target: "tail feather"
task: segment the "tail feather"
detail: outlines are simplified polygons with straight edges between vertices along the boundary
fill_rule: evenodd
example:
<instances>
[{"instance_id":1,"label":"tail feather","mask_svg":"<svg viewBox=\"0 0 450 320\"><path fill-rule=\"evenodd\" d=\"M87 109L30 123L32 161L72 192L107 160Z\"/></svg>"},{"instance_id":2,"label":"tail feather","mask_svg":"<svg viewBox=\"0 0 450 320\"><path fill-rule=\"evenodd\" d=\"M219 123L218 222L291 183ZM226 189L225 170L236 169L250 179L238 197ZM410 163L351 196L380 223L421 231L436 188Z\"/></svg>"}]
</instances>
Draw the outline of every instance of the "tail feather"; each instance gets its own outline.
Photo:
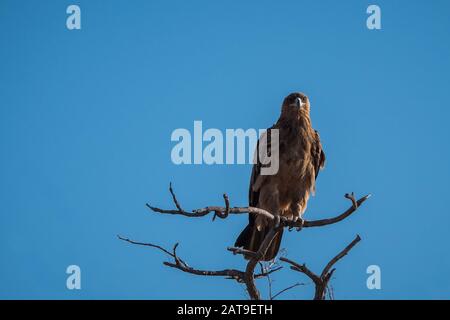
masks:
<instances>
[{"instance_id":1,"label":"tail feather","mask_svg":"<svg viewBox=\"0 0 450 320\"><path fill-rule=\"evenodd\" d=\"M270 229L269 227L264 228L260 231L253 225L248 224L238 237L235 243L235 247L243 247L244 249L256 252L258 251L261 245ZM273 240L269 246L263 259L263 261L269 261L275 258L279 250L281 242L283 230L280 230ZM246 257L247 259L250 257Z\"/></svg>"}]
</instances>

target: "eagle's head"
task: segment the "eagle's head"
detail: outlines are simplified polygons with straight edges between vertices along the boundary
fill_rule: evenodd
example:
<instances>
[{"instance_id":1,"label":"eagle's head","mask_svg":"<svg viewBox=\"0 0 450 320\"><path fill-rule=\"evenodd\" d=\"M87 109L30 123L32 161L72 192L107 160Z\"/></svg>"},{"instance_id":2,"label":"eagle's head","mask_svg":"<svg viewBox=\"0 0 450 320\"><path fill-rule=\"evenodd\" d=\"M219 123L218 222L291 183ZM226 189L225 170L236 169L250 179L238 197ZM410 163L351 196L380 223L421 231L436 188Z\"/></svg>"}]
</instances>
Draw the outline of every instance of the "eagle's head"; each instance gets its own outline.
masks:
<instances>
[{"instance_id":1,"label":"eagle's head","mask_svg":"<svg viewBox=\"0 0 450 320\"><path fill-rule=\"evenodd\" d=\"M282 112L285 116L298 117L305 116L309 117L310 105L308 97L304 93L295 92L297 93L292 93L287 96L284 100L282 106Z\"/></svg>"}]
</instances>

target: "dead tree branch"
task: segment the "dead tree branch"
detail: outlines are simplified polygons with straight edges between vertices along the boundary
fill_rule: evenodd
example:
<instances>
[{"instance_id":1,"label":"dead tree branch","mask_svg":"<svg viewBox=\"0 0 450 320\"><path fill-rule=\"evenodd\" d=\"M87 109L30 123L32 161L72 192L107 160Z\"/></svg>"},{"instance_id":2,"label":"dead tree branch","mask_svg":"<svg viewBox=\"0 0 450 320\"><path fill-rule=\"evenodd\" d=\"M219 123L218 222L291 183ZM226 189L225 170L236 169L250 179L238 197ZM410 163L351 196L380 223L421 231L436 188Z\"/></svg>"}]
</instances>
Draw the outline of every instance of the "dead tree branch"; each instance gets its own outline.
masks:
<instances>
[{"instance_id":1,"label":"dead tree branch","mask_svg":"<svg viewBox=\"0 0 450 320\"><path fill-rule=\"evenodd\" d=\"M258 300L262 298L254 280L265 277L269 280L269 299L273 299L285 292L301 284L297 283L282 290L273 296L270 275L283 268L279 267L266 269L262 268L260 273L255 273L256 266L261 263L272 241L284 227L294 228L317 227L337 223L347 218L353 213L369 198L370 194L356 200L354 193L346 194L345 198L349 199L352 204L345 212L332 218L308 221L300 219L294 222L256 207L230 207L230 202L227 195L223 193L224 206L209 206L189 211L183 209L174 192L171 183L169 189L175 209L163 209L146 204L146 206L154 212L163 214L180 215L188 217L203 217L213 212L213 221L217 217L224 219L231 214L237 214L250 213L264 216L271 224L271 229L267 234L257 252L250 251L242 248L230 247L226 249L234 254L242 255L248 260L245 270L230 269L216 270L212 271L192 268L185 261L178 257L176 250L178 243L170 251L158 245L134 241L124 237L118 236L120 240L133 244L155 248L170 256L174 261L164 261L163 265L191 274L203 276L217 276L235 280L239 283L245 284L247 292L252 300ZM358 235L350 244L327 264L319 276L306 267L281 256L280 260L290 264L292 269L306 274L315 283L315 299L324 300L329 282L334 271L333 265L348 253L360 239Z\"/></svg>"},{"instance_id":2,"label":"dead tree branch","mask_svg":"<svg viewBox=\"0 0 450 320\"><path fill-rule=\"evenodd\" d=\"M145 246L155 248L163 252L173 258L173 262L164 261L163 265L174 268L190 274L205 276L218 276L236 280L239 283L245 283L247 291L252 300L260 300L261 298L260 294L255 284L255 279L266 277L273 273L282 269L282 267L278 267L273 269L262 271L256 275L254 271L255 267L265 254L269 245L279 230L273 229L273 232L268 234L260 248L256 253L249 251L237 252L240 254L247 254L251 252L253 256L248 263L245 271L241 271L236 269L227 269L214 271L197 269L190 267L185 261L178 257L176 250L178 246L178 243L174 245L172 252L158 245L150 243L145 243L132 240L118 235L118 239L136 245Z\"/></svg>"},{"instance_id":3,"label":"dead tree branch","mask_svg":"<svg viewBox=\"0 0 450 320\"><path fill-rule=\"evenodd\" d=\"M146 204L148 208L157 213L177 215L180 215L188 217L203 217L212 212L214 213L213 220L217 217L224 219L228 217L229 214L238 214L251 213L263 216L272 221L275 221L279 217L267 211L256 207L230 207L229 199L226 194L223 195L225 206L209 206L199 209L195 209L190 212L182 209L172 188L171 183L168 190L171 193L174 204L177 209L163 209ZM371 195L369 194L357 200L352 192L351 194L345 194L345 198L349 199L352 203L351 207L341 214L332 218L308 221L300 219L295 222L289 221L280 216L280 222L282 226L301 228L325 226L326 225L333 224L341 221L348 217L358 209Z\"/></svg>"},{"instance_id":4,"label":"dead tree branch","mask_svg":"<svg viewBox=\"0 0 450 320\"><path fill-rule=\"evenodd\" d=\"M320 276L311 271L305 264L301 265L291 260L281 256L280 260L290 264L291 265L291 269L305 274L312 280L315 285L315 291L314 300L323 300L325 299L328 286L330 280L335 270L334 267L332 270L333 265L345 256L361 239L359 235L357 235L356 238L339 253L334 257L330 260L321 273Z\"/></svg>"}]
</instances>

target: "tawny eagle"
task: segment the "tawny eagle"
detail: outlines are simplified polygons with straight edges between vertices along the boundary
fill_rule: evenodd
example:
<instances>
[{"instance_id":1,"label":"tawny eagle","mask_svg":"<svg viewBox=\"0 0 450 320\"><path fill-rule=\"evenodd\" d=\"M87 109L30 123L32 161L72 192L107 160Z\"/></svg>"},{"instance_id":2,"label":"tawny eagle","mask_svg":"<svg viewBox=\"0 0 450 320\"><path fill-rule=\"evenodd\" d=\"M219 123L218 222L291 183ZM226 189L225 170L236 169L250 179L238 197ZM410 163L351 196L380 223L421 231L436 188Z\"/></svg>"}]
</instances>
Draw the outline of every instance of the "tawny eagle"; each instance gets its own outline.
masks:
<instances>
[{"instance_id":1,"label":"tawny eagle","mask_svg":"<svg viewBox=\"0 0 450 320\"><path fill-rule=\"evenodd\" d=\"M264 209L274 214L283 216L291 220L295 221L302 217L306 209L309 196L315 192L315 182L320 169L324 168L325 160L325 155L323 151L318 132L312 128L310 116L310 103L308 97L302 93L292 93L284 99L281 109L281 114L278 120L266 133L268 138L264 139L268 146L268 150L270 153L270 130L278 128L279 140L279 168L277 173L273 175L261 175L261 165L259 157L253 167L250 181L249 194L249 206ZM249 223L236 240L235 246L256 252L259 248L271 226L268 220L262 216L254 214L249 214ZM282 229L269 246L263 260L268 261L273 259L277 255L282 237ZM258 147L262 142L262 136L258 142Z\"/></svg>"}]
</instances>

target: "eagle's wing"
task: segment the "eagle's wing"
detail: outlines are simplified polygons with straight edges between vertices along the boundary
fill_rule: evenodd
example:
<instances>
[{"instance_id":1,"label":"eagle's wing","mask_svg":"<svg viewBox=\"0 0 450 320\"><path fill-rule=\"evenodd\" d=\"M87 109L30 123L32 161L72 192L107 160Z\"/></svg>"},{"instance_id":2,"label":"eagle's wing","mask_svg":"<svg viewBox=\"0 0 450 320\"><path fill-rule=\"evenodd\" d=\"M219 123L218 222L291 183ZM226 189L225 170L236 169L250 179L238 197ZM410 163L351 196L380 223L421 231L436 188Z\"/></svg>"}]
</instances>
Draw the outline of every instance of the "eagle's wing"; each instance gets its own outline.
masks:
<instances>
[{"instance_id":1,"label":"eagle's wing","mask_svg":"<svg viewBox=\"0 0 450 320\"><path fill-rule=\"evenodd\" d=\"M263 133L258 141L254 155L254 163L250 180L249 191L249 206L256 207L260 206L260 196L262 188L267 187L268 179L268 175L262 175L262 169L265 164L267 164L269 159L260 159L259 150L265 150L261 156L271 156L271 135L269 132L276 126L273 126ZM235 243L235 247L242 247L248 250L256 252L258 251L266 236L271 229L266 227L265 223L261 223L260 219L255 213L249 213L249 223L239 235ZM272 260L276 255L280 246L282 235L282 230L280 230L272 241L265 254L263 260L266 261ZM252 257L245 256L246 260Z\"/></svg>"},{"instance_id":2,"label":"eagle's wing","mask_svg":"<svg viewBox=\"0 0 450 320\"><path fill-rule=\"evenodd\" d=\"M321 144L320 139L319 133L315 130L315 132L312 146L311 150L312 156L312 160L315 172L315 179L316 177L316 180L320 170L321 169L325 166L325 155Z\"/></svg>"},{"instance_id":3,"label":"eagle's wing","mask_svg":"<svg viewBox=\"0 0 450 320\"><path fill-rule=\"evenodd\" d=\"M261 168L262 164L261 162L265 163L265 161L261 161L259 154L259 149L266 147L267 152L270 156L271 148L271 134L266 133L276 126L272 126L272 127L262 134L257 143L256 149L254 155L254 164L252 170L250 181L249 190L249 206L256 207L258 206L260 191L261 187L264 182L266 176L261 175ZM254 214L249 214L249 219L251 226L253 223L255 218Z\"/></svg>"},{"instance_id":4,"label":"eagle's wing","mask_svg":"<svg viewBox=\"0 0 450 320\"><path fill-rule=\"evenodd\" d=\"M249 188L249 206L256 207L258 203L259 199L259 195L260 191L259 188L256 188L256 182L259 176L260 176L261 168L261 164L259 161L253 165Z\"/></svg>"}]
</instances>

